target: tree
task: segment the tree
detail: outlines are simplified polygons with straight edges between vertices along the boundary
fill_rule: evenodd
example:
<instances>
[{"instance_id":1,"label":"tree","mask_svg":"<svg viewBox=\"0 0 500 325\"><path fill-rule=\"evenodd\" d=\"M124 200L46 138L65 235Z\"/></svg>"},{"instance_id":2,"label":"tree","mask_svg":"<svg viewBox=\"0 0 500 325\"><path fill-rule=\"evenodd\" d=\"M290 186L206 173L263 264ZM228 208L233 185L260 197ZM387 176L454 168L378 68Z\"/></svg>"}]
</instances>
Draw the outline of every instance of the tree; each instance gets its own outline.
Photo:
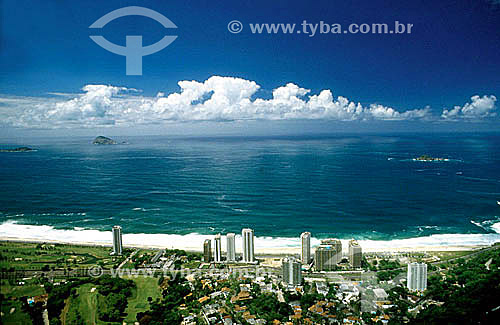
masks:
<instances>
[{"instance_id":1,"label":"tree","mask_svg":"<svg viewBox=\"0 0 500 325\"><path fill-rule=\"evenodd\" d=\"M483 252L466 261L462 259L457 260L456 264L447 271L444 279L435 276L429 278L426 298L443 302L442 306L433 305L417 314L414 321L418 323L441 323L445 324L474 323L488 324L493 323L500 317L500 310L495 309L500 303L500 268L500 249ZM491 263L488 270L484 264L491 259Z\"/></svg>"},{"instance_id":2,"label":"tree","mask_svg":"<svg viewBox=\"0 0 500 325\"><path fill-rule=\"evenodd\" d=\"M335 285L331 284L329 286L329 290L327 295L326 296L327 299L330 300L334 300L336 299L336 295L337 291L335 287Z\"/></svg>"},{"instance_id":3,"label":"tree","mask_svg":"<svg viewBox=\"0 0 500 325\"><path fill-rule=\"evenodd\" d=\"M167 288L163 292L163 298L160 300L150 302L150 310L145 312L141 315L137 315L137 318L141 324L177 324L181 322L182 318L179 308L180 304L184 303L189 303L193 299L192 295L189 299L184 299L190 292L189 288L185 286L186 280L185 278L175 278L177 279L169 280Z\"/></svg>"},{"instance_id":4,"label":"tree","mask_svg":"<svg viewBox=\"0 0 500 325\"><path fill-rule=\"evenodd\" d=\"M318 294L311 294L307 293L303 295L302 296L300 300L301 308L304 310L308 309L311 305L312 306L315 302L316 301L321 299L321 296Z\"/></svg>"}]
</instances>

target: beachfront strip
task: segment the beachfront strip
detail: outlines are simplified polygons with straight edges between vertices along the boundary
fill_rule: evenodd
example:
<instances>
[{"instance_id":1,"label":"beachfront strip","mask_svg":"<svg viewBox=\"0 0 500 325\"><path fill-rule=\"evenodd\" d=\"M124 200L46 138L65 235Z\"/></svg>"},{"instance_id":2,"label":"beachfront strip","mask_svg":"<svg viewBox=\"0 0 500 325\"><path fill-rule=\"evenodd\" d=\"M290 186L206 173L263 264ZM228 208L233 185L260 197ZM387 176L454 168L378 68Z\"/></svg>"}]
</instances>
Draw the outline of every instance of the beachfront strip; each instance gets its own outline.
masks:
<instances>
[{"instance_id":1,"label":"beachfront strip","mask_svg":"<svg viewBox=\"0 0 500 325\"><path fill-rule=\"evenodd\" d=\"M239 263L256 264L260 262L255 257L254 250L254 244L255 238L253 229L246 228L242 230L242 250L241 259L237 258L234 233L227 233L226 238L227 249L224 256L222 249L221 234L214 235L213 244L211 239L205 239L203 243L203 262L208 263ZM301 256L294 261L299 265L297 269L303 271L313 270L318 272L323 271L336 271L343 258L342 244L340 240L336 239L324 239L315 251L314 258L311 257L311 232L304 232L300 235L301 243ZM356 240L353 239L348 242L348 260L352 270L361 269L362 257L362 248ZM122 235L122 228L119 226L114 226L112 230L113 238L113 248L112 255L120 255L123 250ZM290 259L295 257L291 256Z\"/></svg>"},{"instance_id":2,"label":"beachfront strip","mask_svg":"<svg viewBox=\"0 0 500 325\"><path fill-rule=\"evenodd\" d=\"M341 240L325 239L311 248L311 233L305 232L300 235L300 254L254 254L255 236L253 229L242 229L241 238L233 233L206 238L199 252L188 252L180 249L131 247L124 241L121 227L115 225L112 232L112 246L84 246L56 243L0 242L0 264L2 271L2 322L25 324L32 323L77 324L81 323L136 324L377 324L419 322L435 317L446 324L491 317L497 313L495 295L500 262L500 245L478 248L470 251L442 252L363 252L357 240L350 240L344 253ZM449 322L458 301L465 314L459 314L464 318ZM487 309L488 313L478 314L477 310ZM463 305L464 299L471 302Z\"/></svg>"}]
</instances>

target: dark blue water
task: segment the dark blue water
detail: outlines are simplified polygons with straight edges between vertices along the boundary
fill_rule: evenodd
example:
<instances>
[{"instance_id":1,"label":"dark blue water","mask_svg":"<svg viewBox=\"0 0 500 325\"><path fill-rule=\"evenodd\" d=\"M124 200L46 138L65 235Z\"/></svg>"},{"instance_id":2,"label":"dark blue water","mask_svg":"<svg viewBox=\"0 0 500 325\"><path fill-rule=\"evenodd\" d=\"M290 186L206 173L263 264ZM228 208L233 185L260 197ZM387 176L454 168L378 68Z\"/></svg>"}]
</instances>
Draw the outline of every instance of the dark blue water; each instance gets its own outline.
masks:
<instances>
[{"instance_id":1,"label":"dark blue water","mask_svg":"<svg viewBox=\"0 0 500 325\"><path fill-rule=\"evenodd\" d=\"M96 146L91 144L92 138L57 138L16 141L3 140L1 148L24 145L36 148L37 152L19 153L0 153L0 224L8 220L24 224L50 225L59 228L108 229L118 223L129 233L213 234L219 232L240 232L242 227L252 227L261 236L277 236L294 237L306 229L318 237L332 236L377 239L406 238L439 233L492 233L491 228L474 225L471 221L486 225L499 221L500 207L495 201L500 200L500 134L436 134L430 135L345 135L318 137L230 137L208 138L144 137L116 137L120 141L129 141L128 145ZM424 154L448 158L448 162L416 162L411 159Z\"/></svg>"}]
</instances>

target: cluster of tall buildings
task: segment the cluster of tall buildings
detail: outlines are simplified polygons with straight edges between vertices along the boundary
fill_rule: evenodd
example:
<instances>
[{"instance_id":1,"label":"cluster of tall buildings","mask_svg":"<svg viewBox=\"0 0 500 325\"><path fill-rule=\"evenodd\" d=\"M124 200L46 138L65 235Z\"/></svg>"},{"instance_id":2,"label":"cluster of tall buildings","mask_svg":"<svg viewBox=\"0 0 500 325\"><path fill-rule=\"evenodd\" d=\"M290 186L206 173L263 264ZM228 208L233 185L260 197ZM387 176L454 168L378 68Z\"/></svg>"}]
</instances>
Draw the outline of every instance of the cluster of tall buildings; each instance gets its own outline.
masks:
<instances>
[{"instance_id":1,"label":"cluster of tall buildings","mask_svg":"<svg viewBox=\"0 0 500 325\"><path fill-rule=\"evenodd\" d=\"M302 265L308 265L312 262L311 251L311 232L305 232L300 235L301 245L301 254L300 259L289 257L282 260L282 269L283 281L289 285L300 285L302 282ZM342 259L342 244L340 240L336 239L324 239L321 243L315 250L314 263L316 271L327 271L334 270L337 265ZM423 263L410 263L407 267L407 288L412 291L422 291L427 289L427 264ZM203 246L203 258L204 262L222 262L222 248L221 235L217 234L214 239L214 250L212 255L212 242L209 238L205 240ZM255 262L254 253L254 229L246 228L242 230L242 262L251 263ZM357 241L353 239L348 243L348 259L353 268L360 268L362 261L362 251L361 247ZM122 234L122 228L119 226L113 226L112 230L113 242L113 250L112 255L122 255L123 251ZM227 233L226 238L226 262L236 262L235 233Z\"/></svg>"},{"instance_id":2,"label":"cluster of tall buildings","mask_svg":"<svg viewBox=\"0 0 500 325\"><path fill-rule=\"evenodd\" d=\"M426 290L427 286L427 263L418 263L414 262L407 265L407 288L411 291L422 291Z\"/></svg>"},{"instance_id":3,"label":"cluster of tall buildings","mask_svg":"<svg viewBox=\"0 0 500 325\"><path fill-rule=\"evenodd\" d=\"M316 248L314 257L315 269L319 271L324 271L333 270L337 264L341 262L342 258L342 244L340 240L336 239L326 239L321 241L321 244ZM349 241L348 252L349 263L355 268L360 268L362 260L362 251L361 247L357 241L353 239L354 240ZM300 235L301 243L301 263L308 266L311 262L311 232L305 232Z\"/></svg>"},{"instance_id":4,"label":"cluster of tall buildings","mask_svg":"<svg viewBox=\"0 0 500 325\"><path fill-rule=\"evenodd\" d=\"M290 257L282 260L283 281L290 285L297 285L301 283L302 279L302 265L310 265L313 260L311 252L311 232L305 232L300 235L301 245L301 254L300 259ZM326 239L321 241L321 244L316 248L314 257L315 269L318 271L327 271L334 270L343 257L342 252L342 244L340 240L336 239ZM212 245L210 239L206 239L204 243L203 256L204 262L222 262L222 252L221 235L219 234L214 237L214 251L212 255ZM251 263L255 261L254 254L254 231L248 228L242 229L242 262ZM350 264L355 268L360 268L362 260L362 248L356 240L349 241L348 256ZM235 233L228 233L226 236L227 249L226 250L226 261L231 262L236 261L235 237Z\"/></svg>"},{"instance_id":5,"label":"cluster of tall buildings","mask_svg":"<svg viewBox=\"0 0 500 325\"><path fill-rule=\"evenodd\" d=\"M311 253L311 232L304 232L300 235L301 245L301 252L300 259L289 257L282 260L282 267L283 281L290 285L299 285L302 281L302 265L310 265L313 261L313 257ZM324 239L314 252L314 263L316 271L333 271L343 258L342 249L342 242L337 239ZM205 239L203 247L203 258L204 262L222 262L222 252L221 235L217 234L214 239L214 246L210 239ZM242 262L247 263L251 263L255 261L254 254L254 233L253 229L246 228L242 230ZM362 260L362 251L361 247L355 239L349 241L348 252L348 258L351 265L355 268L360 268ZM236 262L235 233L228 233L226 236L226 262Z\"/></svg>"},{"instance_id":6,"label":"cluster of tall buildings","mask_svg":"<svg viewBox=\"0 0 500 325\"><path fill-rule=\"evenodd\" d=\"M301 282L301 273L302 265L310 265L312 261L311 248L311 232L305 232L300 235L301 245L301 254L300 259L290 258L283 259L283 278L286 283L295 285ZM342 260L342 244L340 240L336 239L324 239L316 249L314 258L315 268L318 271L327 271L335 269L336 265ZM206 239L203 244L203 258L204 262L223 262L221 234L217 234L214 239L214 244L212 247L212 240ZM246 227L242 230L242 262L247 263L252 263L255 261L254 252L254 230ZM349 241L348 254L350 264L356 268L361 267L362 255L361 247L356 240ZM421 277L425 272L425 284L427 272L425 263L425 271L416 266L412 266L412 276L410 282L410 264L408 267L408 286L419 290L423 287ZM236 262L235 233L228 233L226 236L226 262ZM112 228L113 242L113 255L121 255L123 251L122 236L122 229L119 225Z\"/></svg>"},{"instance_id":7,"label":"cluster of tall buildings","mask_svg":"<svg viewBox=\"0 0 500 325\"><path fill-rule=\"evenodd\" d=\"M253 229L247 228L242 229L242 262L248 263L252 263L255 261L254 256L254 233ZM217 234L214 239L214 252L212 257L212 247L210 239L205 239L203 247L203 258L204 262L222 262L222 252L221 235ZM235 233L228 233L226 236L226 243L227 247L226 252L226 262L236 262Z\"/></svg>"},{"instance_id":8,"label":"cluster of tall buildings","mask_svg":"<svg viewBox=\"0 0 500 325\"><path fill-rule=\"evenodd\" d=\"M302 265L310 265L312 261L311 248L311 232L304 232L300 235L301 245L301 253L300 260L293 258L286 258L282 260L282 269L283 281L289 285L299 285L302 280ZM341 240L335 239L326 239L321 241L321 244L316 248L314 256L314 264L316 271L330 271L335 269L337 264L341 262L343 257ZM353 268L360 268L362 260L362 249L358 242L354 240L349 241L348 252L348 259Z\"/></svg>"}]
</instances>

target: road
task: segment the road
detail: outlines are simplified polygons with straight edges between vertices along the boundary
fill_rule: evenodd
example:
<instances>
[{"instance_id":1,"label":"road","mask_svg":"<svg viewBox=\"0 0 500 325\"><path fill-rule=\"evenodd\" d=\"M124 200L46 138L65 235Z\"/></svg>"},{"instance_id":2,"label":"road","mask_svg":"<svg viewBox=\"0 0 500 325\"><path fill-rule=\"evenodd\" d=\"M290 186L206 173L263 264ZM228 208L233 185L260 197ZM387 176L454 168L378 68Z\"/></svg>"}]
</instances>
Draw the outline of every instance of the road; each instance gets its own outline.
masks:
<instances>
[{"instance_id":1,"label":"road","mask_svg":"<svg viewBox=\"0 0 500 325\"><path fill-rule=\"evenodd\" d=\"M445 263L453 261L460 259L469 259L476 255L481 253L487 251L500 248L500 246L498 245L494 245L492 246L476 250L471 253L470 254L445 260L435 261L437 262L427 263L433 265ZM408 268L406 267L408 266L404 266L399 268L394 269L380 270L376 271L375 273L387 271L401 270L403 271ZM432 272L428 272L428 274L433 274L441 271L434 271Z\"/></svg>"},{"instance_id":2,"label":"road","mask_svg":"<svg viewBox=\"0 0 500 325\"><path fill-rule=\"evenodd\" d=\"M117 268L117 269L121 269L133 256L139 252L139 249L136 249L133 253L124 260Z\"/></svg>"},{"instance_id":3,"label":"road","mask_svg":"<svg viewBox=\"0 0 500 325\"><path fill-rule=\"evenodd\" d=\"M43 318L44 325L49 325L49 323L48 310L46 309L44 309L42 314Z\"/></svg>"},{"instance_id":4,"label":"road","mask_svg":"<svg viewBox=\"0 0 500 325\"><path fill-rule=\"evenodd\" d=\"M498 245L494 245L489 247L477 250L470 254L463 256L450 259L444 261L440 261L431 263L429 264L438 264L446 262L448 262L460 259L469 259L473 257L474 256L487 251L500 248L500 246ZM427 273L429 274L434 274L439 272L441 271L434 271L432 272Z\"/></svg>"}]
</instances>

